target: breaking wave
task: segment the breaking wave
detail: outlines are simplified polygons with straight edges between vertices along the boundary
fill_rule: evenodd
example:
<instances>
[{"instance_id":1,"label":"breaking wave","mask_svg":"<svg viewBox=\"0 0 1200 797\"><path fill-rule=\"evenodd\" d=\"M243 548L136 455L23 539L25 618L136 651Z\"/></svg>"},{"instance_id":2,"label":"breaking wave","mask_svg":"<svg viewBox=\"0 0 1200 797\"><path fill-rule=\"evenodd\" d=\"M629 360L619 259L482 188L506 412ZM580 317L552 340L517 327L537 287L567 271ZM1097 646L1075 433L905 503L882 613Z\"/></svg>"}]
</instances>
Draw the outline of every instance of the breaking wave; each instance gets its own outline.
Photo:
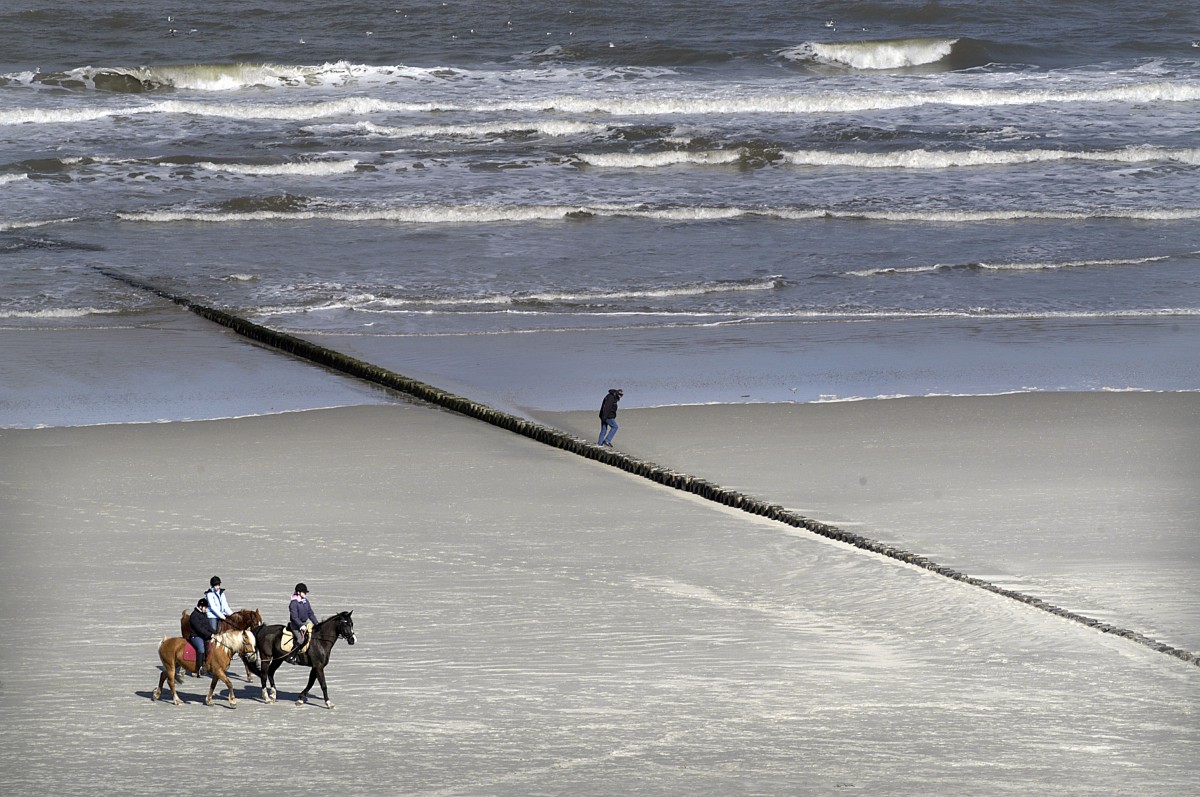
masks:
<instances>
[{"instance_id":1,"label":"breaking wave","mask_svg":"<svg viewBox=\"0 0 1200 797\"><path fill-rule=\"evenodd\" d=\"M1043 271L1076 268L1138 265L1169 260L1169 255L1139 258L1024 262L1006 263L988 263L936 264L906 267L884 267L858 270L846 272L846 276L858 276L865 277L902 274L921 274L952 271L985 271L1008 272Z\"/></svg>"},{"instance_id":2,"label":"breaking wave","mask_svg":"<svg viewBox=\"0 0 1200 797\"><path fill-rule=\"evenodd\" d=\"M206 170L220 172L256 176L275 176L279 175L292 176L324 176L354 172L360 162L354 159L345 161L310 161L276 164L217 163L211 162L200 162L196 165Z\"/></svg>"},{"instance_id":3,"label":"breaking wave","mask_svg":"<svg viewBox=\"0 0 1200 797\"><path fill-rule=\"evenodd\" d=\"M389 138L475 138L541 135L554 137L605 133L611 129L611 125L560 120L460 124L388 126L367 122L344 125L316 125L305 128L308 132L321 133L342 133Z\"/></svg>"},{"instance_id":4,"label":"breaking wave","mask_svg":"<svg viewBox=\"0 0 1200 797\"><path fill-rule=\"evenodd\" d=\"M789 61L830 65L857 70L894 70L938 65L948 69L961 69L984 65L990 60L985 49L980 43L961 38L911 38L903 39L870 41L806 42L798 46L779 51L780 56Z\"/></svg>"},{"instance_id":5,"label":"breaking wave","mask_svg":"<svg viewBox=\"0 0 1200 797\"><path fill-rule=\"evenodd\" d=\"M785 162L796 165L825 166L845 166L863 168L899 168L934 169L977 166L1014 165L1060 161L1081 161L1127 163L1170 161L1200 166L1200 148L1182 148L1170 149L1148 146L1130 146L1122 149L1095 151L1078 151L1047 149L1037 149L1022 151L972 150L962 151L934 151L922 149L887 153L848 153L819 150L787 151L780 153Z\"/></svg>"},{"instance_id":6,"label":"breaking wave","mask_svg":"<svg viewBox=\"0 0 1200 797\"><path fill-rule=\"evenodd\" d=\"M455 112L487 113L491 112L605 114L617 117L642 116L753 114L814 114L903 109L931 105L990 107L1090 102L1113 103L1195 102L1200 99L1200 83L1158 81L1101 88L952 89L902 92L827 92L771 94L691 95L643 94L594 96L560 95L534 99L506 99L475 103L445 102L399 102L366 97L352 97L316 102L226 103L168 100L114 107L59 108L19 107L0 112L0 125L35 124L71 124L122 116L158 114L190 115L243 120L265 119L303 121L342 116L357 117L375 114Z\"/></svg>"},{"instance_id":7,"label":"breaking wave","mask_svg":"<svg viewBox=\"0 0 1200 797\"><path fill-rule=\"evenodd\" d=\"M629 217L671 221L715 221L751 217L775 218L784 220L851 219L903 222L964 223L1030 220L1068 220L1115 219L1165 221L1200 219L1200 208L1165 208L1141 210L1101 209L1086 211L1054 211L1011 209L990 210L872 211L842 209L767 207L651 207L640 205L563 206L559 205L442 205L386 207L314 208L307 199L290 196L243 199L225 203L217 210L178 209L117 214L121 220L152 223L195 222L214 223L319 220L356 222L371 221L434 224L448 224L578 220L607 217Z\"/></svg>"}]
</instances>

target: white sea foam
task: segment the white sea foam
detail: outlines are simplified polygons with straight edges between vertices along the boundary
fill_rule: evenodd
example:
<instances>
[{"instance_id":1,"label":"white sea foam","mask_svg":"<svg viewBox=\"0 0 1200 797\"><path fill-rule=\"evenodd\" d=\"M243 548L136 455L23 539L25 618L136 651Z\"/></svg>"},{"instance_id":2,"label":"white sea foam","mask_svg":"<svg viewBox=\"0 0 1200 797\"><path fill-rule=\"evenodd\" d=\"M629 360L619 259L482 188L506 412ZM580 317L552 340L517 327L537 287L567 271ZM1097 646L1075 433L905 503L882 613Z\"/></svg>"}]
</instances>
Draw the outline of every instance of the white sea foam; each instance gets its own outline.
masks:
<instances>
[{"instance_id":1,"label":"white sea foam","mask_svg":"<svg viewBox=\"0 0 1200 797\"><path fill-rule=\"evenodd\" d=\"M999 271L1003 272L1038 271L1091 267L1106 267L1128 265L1137 265L1168 260L1168 256L1121 259L1078 260L1004 263L937 264L906 267L884 267L858 270L846 272L847 276L872 276L896 274L917 274L953 270L971 269Z\"/></svg>"},{"instance_id":2,"label":"white sea foam","mask_svg":"<svg viewBox=\"0 0 1200 797\"><path fill-rule=\"evenodd\" d=\"M12 174L0 175L0 185L5 185L29 179L28 178L28 174Z\"/></svg>"},{"instance_id":3,"label":"white sea foam","mask_svg":"<svg viewBox=\"0 0 1200 797\"><path fill-rule=\"evenodd\" d=\"M344 161L307 161L279 164L243 164L200 162L198 166L207 170L228 173L258 176L323 176L353 172L357 168L359 161L354 160Z\"/></svg>"},{"instance_id":4,"label":"white sea foam","mask_svg":"<svg viewBox=\"0 0 1200 797\"><path fill-rule=\"evenodd\" d=\"M0 221L0 231L35 228L39 227L72 222L76 220L75 217L62 218L30 221Z\"/></svg>"},{"instance_id":5,"label":"white sea foam","mask_svg":"<svg viewBox=\"0 0 1200 797\"><path fill-rule=\"evenodd\" d=\"M781 153L786 162L797 165L826 166L845 166L863 168L899 168L932 169L978 166L1013 165L1071 160L1116 163L1178 162L1190 165L1200 165L1200 148L1163 148L1147 146L1132 146L1121 149L1094 151L1075 151L1055 149L936 151L922 149L883 153L851 153L820 150L786 151Z\"/></svg>"},{"instance_id":6,"label":"white sea foam","mask_svg":"<svg viewBox=\"0 0 1200 797\"><path fill-rule=\"evenodd\" d=\"M745 150L739 149L699 151L670 151L647 153L575 154L574 158L589 166L604 168L655 168L683 164L708 165L722 165L739 162L745 155Z\"/></svg>"},{"instance_id":7,"label":"white sea foam","mask_svg":"<svg viewBox=\"0 0 1200 797\"><path fill-rule=\"evenodd\" d=\"M780 51L780 55L788 60L807 61L841 65L860 70L883 70L925 65L939 62L950 55L958 39L913 38L909 39L876 41L808 42L798 46Z\"/></svg>"},{"instance_id":8,"label":"white sea foam","mask_svg":"<svg viewBox=\"0 0 1200 797\"><path fill-rule=\"evenodd\" d=\"M1062 220L1119 219L1161 221L1200 219L1200 208L1166 208L1139 210L1099 209L1088 211L1055 211L1012 209L977 211L951 209L928 211L874 211L765 207L750 208L711 206L656 208L639 205L560 206L556 205L430 205L288 211L252 211L237 213L189 210L169 210L117 214L120 219L131 221L165 223L185 221L217 223L296 220L365 221L388 221L414 223L492 223L618 216L676 221L712 221L754 216L792 220L835 218L905 222L966 223L1031 220Z\"/></svg>"},{"instance_id":9,"label":"white sea foam","mask_svg":"<svg viewBox=\"0 0 1200 797\"><path fill-rule=\"evenodd\" d=\"M56 319L79 318L94 315L108 315L121 313L121 309L107 309L91 307L71 308L50 308L35 310L0 310L0 318Z\"/></svg>"},{"instance_id":10,"label":"white sea foam","mask_svg":"<svg viewBox=\"0 0 1200 797\"><path fill-rule=\"evenodd\" d=\"M304 128L310 132L327 133L341 132L389 138L476 138L517 134L531 134L555 137L579 135L600 134L612 129L611 125L560 120L540 120L465 124L387 126L369 122L341 125L315 125Z\"/></svg>"},{"instance_id":11,"label":"white sea foam","mask_svg":"<svg viewBox=\"0 0 1200 797\"><path fill-rule=\"evenodd\" d=\"M722 96L700 95L551 96L534 99L515 99L476 103L446 102L397 102L357 96L319 102L238 102L216 103L179 100L168 100L114 107L60 108L21 107L0 112L0 125L27 124L72 124L113 117L158 114L192 115L244 120L267 119L305 121L340 116L352 117L389 113L470 112L474 113L511 112L538 114L550 111L580 114L602 113L617 116L840 113L909 108L930 105L989 107L1087 102L1118 103L1194 102L1200 99L1200 85L1183 82L1162 81L1100 88L1070 90L1043 88L1007 89L962 89L877 93L830 92L758 95L739 90Z\"/></svg>"}]
</instances>

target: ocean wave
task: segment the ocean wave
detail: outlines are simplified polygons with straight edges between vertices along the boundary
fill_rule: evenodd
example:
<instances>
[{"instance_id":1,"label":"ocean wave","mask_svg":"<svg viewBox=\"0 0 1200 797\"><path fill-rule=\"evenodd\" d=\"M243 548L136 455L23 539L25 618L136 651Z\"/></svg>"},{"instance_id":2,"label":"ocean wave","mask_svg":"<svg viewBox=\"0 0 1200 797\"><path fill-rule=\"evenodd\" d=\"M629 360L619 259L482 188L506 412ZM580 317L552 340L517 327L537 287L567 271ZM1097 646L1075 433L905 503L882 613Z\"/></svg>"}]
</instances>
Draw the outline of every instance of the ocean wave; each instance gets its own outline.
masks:
<instances>
[{"instance_id":1,"label":"ocean wave","mask_svg":"<svg viewBox=\"0 0 1200 797\"><path fill-rule=\"evenodd\" d=\"M60 218L29 221L0 221L0 232L23 229L28 229L59 224L69 223L77 220L77 216Z\"/></svg>"},{"instance_id":2,"label":"ocean wave","mask_svg":"<svg viewBox=\"0 0 1200 797\"><path fill-rule=\"evenodd\" d=\"M439 101L401 102L365 97L352 97L312 102L237 102L217 103L177 100L166 100L116 107L59 108L21 107L0 111L0 125L35 124L73 124L115 117L158 114L185 115L243 120L307 121L339 116L358 117L376 114L456 112L473 113L517 112L526 114L563 113L586 115L603 113L614 117L691 115L847 113L911 108L929 105L988 107L1074 103L1125 103L1194 102L1200 99L1200 83L1158 81L1097 88L952 89L902 92L832 92L757 94L738 91L723 96L686 94L636 94L595 96L559 95L533 99L509 99L472 103Z\"/></svg>"},{"instance_id":3,"label":"ocean wave","mask_svg":"<svg viewBox=\"0 0 1200 797\"><path fill-rule=\"evenodd\" d=\"M811 63L830 64L858 70L891 70L930 65L948 61L960 39L956 38L912 38L892 40L823 42L810 41L778 52L785 60Z\"/></svg>"},{"instance_id":4,"label":"ocean wave","mask_svg":"<svg viewBox=\"0 0 1200 797\"><path fill-rule=\"evenodd\" d=\"M348 160L344 161L307 161L277 164L218 163L210 162L199 162L195 165L206 170L227 173L256 176L324 176L354 172L359 164L358 160Z\"/></svg>"},{"instance_id":5,"label":"ocean wave","mask_svg":"<svg viewBox=\"0 0 1200 797\"><path fill-rule=\"evenodd\" d=\"M663 67L612 64L607 66L541 66L504 71L467 69L455 67L420 67L405 65L372 65L342 61L310 65L267 63L224 63L147 66L82 67L54 72L29 71L0 75L0 83L134 94L148 93L180 89L211 92L235 92L247 89L348 88L370 85L404 84L449 85L464 83L491 85L499 82L550 83L570 81L601 82L622 77L652 77L671 74L671 70Z\"/></svg>"},{"instance_id":6,"label":"ocean wave","mask_svg":"<svg viewBox=\"0 0 1200 797\"><path fill-rule=\"evenodd\" d=\"M340 133L391 138L480 138L540 135L553 137L603 134L612 129L612 125L561 120L540 120L467 124L387 126L368 122L338 125L317 125L306 127L305 131L317 133Z\"/></svg>"},{"instance_id":7,"label":"ocean wave","mask_svg":"<svg viewBox=\"0 0 1200 797\"><path fill-rule=\"evenodd\" d=\"M312 304L256 308L255 312L262 315L280 315L338 310L384 313L402 311L423 314L435 313L440 308L454 315L484 307L516 308L518 312L526 311L532 315L544 314L538 308L553 306L593 306L638 299L659 300L731 293L775 290L784 284L781 276L735 280L718 280L661 287L610 291L595 290L500 293L471 296L424 296L418 295L401 297L381 295L369 290L350 290L341 295ZM640 311L616 311L639 315ZM321 286L325 291L334 286ZM607 317L614 313L599 313Z\"/></svg>"},{"instance_id":8,"label":"ocean wave","mask_svg":"<svg viewBox=\"0 0 1200 797\"><path fill-rule=\"evenodd\" d=\"M1154 256L1140 258L1020 262L1008 263L988 263L936 264L906 267L882 267L844 272L848 276L858 276L865 277L902 274L920 274L962 270L973 271L1019 272L1028 271L1049 271L1063 269L1133 265L1141 265L1169 260L1170 256Z\"/></svg>"},{"instance_id":9,"label":"ocean wave","mask_svg":"<svg viewBox=\"0 0 1200 797\"><path fill-rule=\"evenodd\" d=\"M28 174L4 174L0 176L0 185L5 185L28 179Z\"/></svg>"},{"instance_id":10,"label":"ocean wave","mask_svg":"<svg viewBox=\"0 0 1200 797\"><path fill-rule=\"evenodd\" d=\"M226 92L254 88L337 87L373 80L400 80L419 81L442 80L459 74L459 70L395 66L375 66L339 61L313 65L293 65L262 63L201 64L127 67L81 67L59 72L29 72L9 74L2 76L12 82L123 93L140 93L171 89L185 89L199 91Z\"/></svg>"},{"instance_id":11,"label":"ocean wave","mask_svg":"<svg viewBox=\"0 0 1200 797\"><path fill-rule=\"evenodd\" d=\"M87 307L79 308L50 308L35 310L0 310L0 318L9 319L61 319L78 318L97 315L114 315L123 313L127 310L120 309Z\"/></svg>"},{"instance_id":12,"label":"ocean wave","mask_svg":"<svg viewBox=\"0 0 1200 797\"><path fill-rule=\"evenodd\" d=\"M826 166L845 166L863 168L894 168L935 169L980 166L1015 165L1061 161L1081 161L1123 163L1177 162L1189 165L1200 165L1200 148L1163 148L1148 146L1130 146L1122 149L1091 151L1076 151L1055 149L935 151L921 149L886 153L849 153L820 150L782 151L781 156L785 162L795 165Z\"/></svg>"},{"instance_id":13,"label":"ocean wave","mask_svg":"<svg viewBox=\"0 0 1200 797\"><path fill-rule=\"evenodd\" d=\"M899 222L966 223L1035 220L1083 221L1097 219L1118 219L1156 221L1200 219L1200 208L1165 208L1140 210L1100 209L1085 211L1057 211L1010 209L986 210L874 211L845 209L714 206L657 208L640 205L561 206L555 205L441 205L368 208L364 207L312 209L309 201L302 197L270 197L270 204L263 205L261 199L232 200L240 204L223 206L234 211L185 209L119 213L118 218L132 222L165 223L185 222L228 223L323 220L356 222L375 221L432 224L449 224L579 220L606 217L630 217L669 221L716 221L750 217L762 217L786 220L847 219Z\"/></svg>"},{"instance_id":14,"label":"ocean wave","mask_svg":"<svg viewBox=\"0 0 1200 797\"><path fill-rule=\"evenodd\" d=\"M723 165L742 162L747 157L747 150L740 149L698 151L666 151L650 153L617 153L595 154L580 153L573 156L575 160L586 165L601 168L656 168L681 164L698 165Z\"/></svg>"}]
</instances>

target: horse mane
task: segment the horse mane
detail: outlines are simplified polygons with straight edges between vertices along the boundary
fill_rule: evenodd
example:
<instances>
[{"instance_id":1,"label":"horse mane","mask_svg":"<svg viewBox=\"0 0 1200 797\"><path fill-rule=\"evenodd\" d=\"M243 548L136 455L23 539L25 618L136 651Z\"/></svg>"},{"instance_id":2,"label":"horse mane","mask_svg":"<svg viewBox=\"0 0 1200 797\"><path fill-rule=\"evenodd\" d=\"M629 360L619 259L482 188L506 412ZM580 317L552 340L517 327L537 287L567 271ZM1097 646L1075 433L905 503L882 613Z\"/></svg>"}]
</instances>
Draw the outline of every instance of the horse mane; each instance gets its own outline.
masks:
<instances>
[{"instance_id":1,"label":"horse mane","mask_svg":"<svg viewBox=\"0 0 1200 797\"><path fill-rule=\"evenodd\" d=\"M231 629L226 631L217 633L213 635L213 639L218 641L235 651L240 652L243 648L241 637L245 633L247 633L247 629ZM250 638L253 639L253 633Z\"/></svg>"}]
</instances>

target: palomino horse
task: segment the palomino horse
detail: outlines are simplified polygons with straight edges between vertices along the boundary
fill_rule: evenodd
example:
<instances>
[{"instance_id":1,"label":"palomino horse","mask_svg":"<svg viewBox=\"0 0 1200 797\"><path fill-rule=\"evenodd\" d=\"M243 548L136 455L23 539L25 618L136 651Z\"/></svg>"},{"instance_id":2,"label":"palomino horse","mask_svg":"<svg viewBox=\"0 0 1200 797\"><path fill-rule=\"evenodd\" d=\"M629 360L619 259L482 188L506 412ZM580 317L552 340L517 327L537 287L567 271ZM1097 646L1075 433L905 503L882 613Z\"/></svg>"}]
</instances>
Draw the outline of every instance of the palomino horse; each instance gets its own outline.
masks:
<instances>
[{"instance_id":1,"label":"palomino horse","mask_svg":"<svg viewBox=\"0 0 1200 797\"><path fill-rule=\"evenodd\" d=\"M230 706L235 707L237 702L232 685L226 673L233 656L245 653L250 661L257 665L257 658L254 633L249 630L231 630L216 634L211 638L208 656L204 663L212 674L212 681L205 701L206 705L212 705L214 693L218 680L223 682L227 690ZM164 636L158 650L163 669L158 685L152 694L155 701L161 697L164 682L169 682L174 705L182 704L176 692L176 667L182 667L189 672L199 670L200 662L184 659L184 650L192 646L186 639Z\"/></svg>"},{"instance_id":2,"label":"palomino horse","mask_svg":"<svg viewBox=\"0 0 1200 797\"><path fill-rule=\"evenodd\" d=\"M297 700L297 704L304 704L315 681L319 680L326 706L332 710L335 706L329 699L324 671L329 661L331 651L339 636L353 646L356 641L350 610L327 618L314 626L309 648L296 663L311 668L307 684ZM264 702L271 703L276 701L275 673L289 654L280 647L284 626L280 625L260 626L254 630L257 647L262 657L260 661L261 671L256 670L261 680Z\"/></svg>"},{"instance_id":3,"label":"palomino horse","mask_svg":"<svg viewBox=\"0 0 1200 797\"><path fill-rule=\"evenodd\" d=\"M219 620L217 629L218 633L230 630L252 630L264 624L259 609L242 609L229 615L225 618ZM190 612L184 611L181 616L181 635L186 639L190 639L193 635L190 626ZM242 653L241 658L246 670L246 680L250 681L252 673L246 654Z\"/></svg>"}]
</instances>

